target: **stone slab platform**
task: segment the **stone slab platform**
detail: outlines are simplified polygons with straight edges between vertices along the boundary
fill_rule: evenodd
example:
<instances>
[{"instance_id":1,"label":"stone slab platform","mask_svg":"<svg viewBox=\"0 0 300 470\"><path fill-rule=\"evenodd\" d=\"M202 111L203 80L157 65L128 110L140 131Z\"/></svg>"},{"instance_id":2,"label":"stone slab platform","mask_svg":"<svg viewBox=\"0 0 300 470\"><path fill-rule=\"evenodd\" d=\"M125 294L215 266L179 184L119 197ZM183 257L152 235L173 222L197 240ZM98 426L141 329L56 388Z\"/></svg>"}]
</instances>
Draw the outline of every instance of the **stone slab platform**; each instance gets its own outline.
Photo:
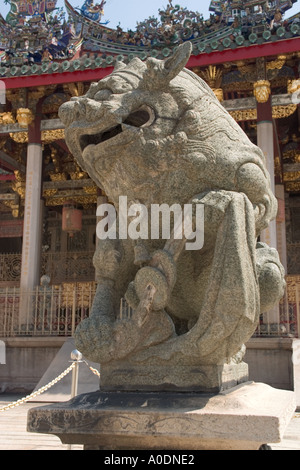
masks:
<instances>
[{"instance_id":1,"label":"stone slab platform","mask_svg":"<svg viewBox=\"0 0 300 470\"><path fill-rule=\"evenodd\" d=\"M160 392L162 393L98 392L81 395L68 402L33 409L28 412L28 432L56 434L64 444L83 444L86 450L96 449L101 450L251 450L258 450L263 443L279 443L296 409L294 393L275 389L267 385L258 383L247 383L216 395Z\"/></svg>"}]
</instances>

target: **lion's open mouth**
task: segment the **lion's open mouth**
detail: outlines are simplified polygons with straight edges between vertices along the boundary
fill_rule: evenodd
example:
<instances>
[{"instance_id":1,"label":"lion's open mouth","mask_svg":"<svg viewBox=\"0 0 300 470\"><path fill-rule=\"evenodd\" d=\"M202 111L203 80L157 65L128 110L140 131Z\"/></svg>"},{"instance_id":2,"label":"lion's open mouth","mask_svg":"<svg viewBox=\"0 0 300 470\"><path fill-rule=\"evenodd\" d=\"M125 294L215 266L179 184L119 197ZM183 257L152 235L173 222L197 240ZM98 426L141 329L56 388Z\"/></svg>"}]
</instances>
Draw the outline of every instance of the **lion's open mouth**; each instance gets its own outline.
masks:
<instances>
[{"instance_id":1,"label":"lion's open mouth","mask_svg":"<svg viewBox=\"0 0 300 470\"><path fill-rule=\"evenodd\" d=\"M85 134L80 137L80 145L82 153L89 145L98 145L111 139L124 132L124 127L121 123L111 128L101 132L93 134ZM129 126L133 128L143 128L151 126L155 119L155 114L153 110L149 107L145 105L138 109L134 111L127 116L123 123L127 127Z\"/></svg>"},{"instance_id":2,"label":"lion's open mouth","mask_svg":"<svg viewBox=\"0 0 300 470\"><path fill-rule=\"evenodd\" d=\"M80 142L81 150L84 151L84 149L90 145L97 145L102 143L116 136L121 133L122 133L122 127L120 124L108 130L96 134L90 135L85 134L80 137Z\"/></svg>"}]
</instances>

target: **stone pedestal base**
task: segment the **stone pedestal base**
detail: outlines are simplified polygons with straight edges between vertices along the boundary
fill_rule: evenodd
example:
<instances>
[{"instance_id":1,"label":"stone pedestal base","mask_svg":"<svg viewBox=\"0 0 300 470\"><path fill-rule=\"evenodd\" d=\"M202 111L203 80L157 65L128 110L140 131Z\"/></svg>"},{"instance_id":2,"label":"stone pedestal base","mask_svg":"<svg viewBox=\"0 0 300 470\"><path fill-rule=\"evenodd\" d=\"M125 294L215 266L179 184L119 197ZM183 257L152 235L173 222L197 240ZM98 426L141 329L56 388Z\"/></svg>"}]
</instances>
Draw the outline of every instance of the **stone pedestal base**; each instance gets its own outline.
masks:
<instances>
[{"instance_id":1,"label":"stone pedestal base","mask_svg":"<svg viewBox=\"0 0 300 470\"><path fill-rule=\"evenodd\" d=\"M234 387L249 380L249 376L248 365L244 362L237 364L211 365L187 366L171 366L160 367L148 365L134 366L129 363L123 363L119 362L118 365L114 364L101 366L101 390L105 392L121 391L142 392L162 391L163 392L192 392L217 393Z\"/></svg>"},{"instance_id":2,"label":"stone pedestal base","mask_svg":"<svg viewBox=\"0 0 300 470\"><path fill-rule=\"evenodd\" d=\"M215 395L209 394L158 392L154 393L144 392L137 393L125 392L96 392L79 396L69 402L31 409L28 415L28 432L56 434L64 444L83 444L86 449L113 450L258 450L263 444L280 442L283 434L293 415L295 408L295 393L274 389L266 384L248 383Z\"/></svg>"}]
</instances>

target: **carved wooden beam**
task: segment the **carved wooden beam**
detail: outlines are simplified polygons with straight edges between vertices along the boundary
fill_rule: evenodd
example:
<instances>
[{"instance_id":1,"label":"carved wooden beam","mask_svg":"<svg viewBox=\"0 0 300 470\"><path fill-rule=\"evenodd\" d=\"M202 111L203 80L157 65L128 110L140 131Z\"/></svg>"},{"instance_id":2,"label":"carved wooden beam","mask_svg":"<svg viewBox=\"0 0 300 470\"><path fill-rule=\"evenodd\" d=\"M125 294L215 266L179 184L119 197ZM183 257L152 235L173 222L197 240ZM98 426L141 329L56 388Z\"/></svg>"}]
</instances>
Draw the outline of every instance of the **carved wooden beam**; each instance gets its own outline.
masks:
<instances>
[{"instance_id":1,"label":"carved wooden beam","mask_svg":"<svg viewBox=\"0 0 300 470\"><path fill-rule=\"evenodd\" d=\"M1 161L5 164L7 164L10 168L14 170L18 170L25 174L26 170L25 166L19 163L13 158L8 155L4 152L0 150L0 161Z\"/></svg>"},{"instance_id":2,"label":"carved wooden beam","mask_svg":"<svg viewBox=\"0 0 300 470\"><path fill-rule=\"evenodd\" d=\"M52 119L50 120L42 120L41 123L41 131L50 130L55 130L64 129L65 127L65 126L61 121L60 119Z\"/></svg>"},{"instance_id":3,"label":"carved wooden beam","mask_svg":"<svg viewBox=\"0 0 300 470\"><path fill-rule=\"evenodd\" d=\"M0 201L15 201L16 197L16 194L6 193L0 193Z\"/></svg>"},{"instance_id":4,"label":"carved wooden beam","mask_svg":"<svg viewBox=\"0 0 300 470\"><path fill-rule=\"evenodd\" d=\"M294 172L300 172L300 163L294 163L290 164L285 164L283 165L283 169L285 173Z\"/></svg>"},{"instance_id":5,"label":"carved wooden beam","mask_svg":"<svg viewBox=\"0 0 300 470\"><path fill-rule=\"evenodd\" d=\"M222 103L225 108L228 112L233 111L247 110L256 108L257 103L255 97L248 98L244 98L231 100L226 100ZM288 106L294 104L294 99L292 94L284 94L280 95L272 95L272 107L279 106Z\"/></svg>"},{"instance_id":6,"label":"carved wooden beam","mask_svg":"<svg viewBox=\"0 0 300 470\"><path fill-rule=\"evenodd\" d=\"M228 112L246 110L256 108L256 99L253 97L249 98L245 98L229 100L223 100L222 104Z\"/></svg>"},{"instance_id":7,"label":"carved wooden beam","mask_svg":"<svg viewBox=\"0 0 300 470\"><path fill-rule=\"evenodd\" d=\"M41 123L41 131L54 130L58 130L63 129L65 128L64 124L59 120L61 119L51 119L49 120L42 120ZM27 130L22 127L17 123L13 124L3 125L0 125L0 134L6 134L23 132L27 132Z\"/></svg>"},{"instance_id":8,"label":"carved wooden beam","mask_svg":"<svg viewBox=\"0 0 300 470\"><path fill-rule=\"evenodd\" d=\"M68 180L64 181L46 182L43 183L43 190L62 189L68 189L87 188L87 187L91 188L95 186L95 184L92 180L88 179L81 179L77 180Z\"/></svg>"}]
</instances>

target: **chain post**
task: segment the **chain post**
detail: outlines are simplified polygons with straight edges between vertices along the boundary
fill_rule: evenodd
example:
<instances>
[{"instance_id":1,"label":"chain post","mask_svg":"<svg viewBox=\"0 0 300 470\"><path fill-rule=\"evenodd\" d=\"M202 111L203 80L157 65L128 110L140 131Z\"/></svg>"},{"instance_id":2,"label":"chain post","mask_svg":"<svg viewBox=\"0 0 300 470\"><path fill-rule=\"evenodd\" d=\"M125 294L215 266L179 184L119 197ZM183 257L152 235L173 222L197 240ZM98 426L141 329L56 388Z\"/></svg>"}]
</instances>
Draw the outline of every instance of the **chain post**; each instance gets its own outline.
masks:
<instances>
[{"instance_id":1,"label":"chain post","mask_svg":"<svg viewBox=\"0 0 300 470\"><path fill-rule=\"evenodd\" d=\"M73 398L77 395L78 389L79 368L79 363L82 362L82 354L76 349L71 352L71 360L74 361L74 367L72 373L71 394L71 398ZM68 450L72 450L72 445L68 443L68 447L67 445Z\"/></svg>"},{"instance_id":2,"label":"chain post","mask_svg":"<svg viewBox=\"0 0 300 470\"><path fill-rule=\"evenodd\" d=\"M81 360L82 355L78 350L74 350L71 355L73 361L69 367L57 377L50 382L46 385L35 391L25 397L14 402L8 404L3 407L0 407L0 413L14 408L19 406L40 395L48 390L60 381L73 370L72 379L72 387L71 394L73 399L77 395L78 385L79 363L84 362L92 373L100 378L100 372L96 369L90 366L85 360Z\"/></svg>"},{"instance_id":3,"label":"chain post","mask_svg":"<svg viewBox=\"0 0 300 470\"><path fill-rule=\"evenodd\" d=\"M78 389L79 366L79 363L82 362L82 354L77 350L73 350L71 354L71 360L75 362L75 366L72 372L72 376L71 393L71 398L73 398L77 395Z\"/></svg>"},{"instance_id":4,"label":"chain post","mask_svg":"<svg viewBox=\"0 0 300 470\"><path fill-rule=\"evenodd\" d=\"M43 393L49 389L61 380L74 369L75 365L74 361L68 368L55 379L50 382L46 385L42 387L38 390L23 398L9 404L1 408L0 407L0 412L3 412L14 408L25 403Z\"/></svg>"}]
</instances>

